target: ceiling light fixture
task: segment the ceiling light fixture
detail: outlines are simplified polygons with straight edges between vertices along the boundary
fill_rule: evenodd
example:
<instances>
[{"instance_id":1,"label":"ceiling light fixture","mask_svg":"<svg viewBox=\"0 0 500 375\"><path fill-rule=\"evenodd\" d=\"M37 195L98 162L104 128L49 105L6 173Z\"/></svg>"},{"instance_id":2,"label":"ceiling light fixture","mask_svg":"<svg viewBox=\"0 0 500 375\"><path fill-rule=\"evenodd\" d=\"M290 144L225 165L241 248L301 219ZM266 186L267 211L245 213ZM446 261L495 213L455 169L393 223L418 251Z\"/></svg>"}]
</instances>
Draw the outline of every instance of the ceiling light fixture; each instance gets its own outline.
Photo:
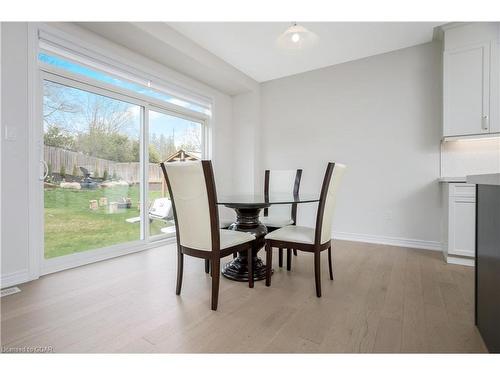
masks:
<instances>
[{"instance_id":1,"label":"ceiling light fixture","mask_svg":"<svg viewBox=\"0 0 500 375\"><path fill-rule=\"evenodd\" d=\"M284 49L291 50L299 50L310 47L316 43L317 39L317 35L312 32L304 27L295 22L289 27L278 37L277 42L278 46Z\"/></svg>"}]
</instances>

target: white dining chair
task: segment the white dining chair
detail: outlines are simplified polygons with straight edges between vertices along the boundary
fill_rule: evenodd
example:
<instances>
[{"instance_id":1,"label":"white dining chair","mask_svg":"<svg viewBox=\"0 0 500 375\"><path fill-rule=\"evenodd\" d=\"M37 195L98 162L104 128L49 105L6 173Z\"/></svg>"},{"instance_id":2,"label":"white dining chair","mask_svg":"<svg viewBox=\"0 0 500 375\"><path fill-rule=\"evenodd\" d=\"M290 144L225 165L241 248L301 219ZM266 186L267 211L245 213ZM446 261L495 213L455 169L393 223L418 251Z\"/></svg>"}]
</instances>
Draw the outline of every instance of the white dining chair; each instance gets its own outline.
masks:
<instances>
[{"instance_id":1,"label":"white dining chair","mask_svg":"<svg viewBox=\"0 0 500 375\"><path fill-rule=\"evenodd\" d=\"M331 248L332 228L332 223L338 188L347 166L337 163L329 163L327 167L323 182L317 211L315 228L291 225L286 226L269 233L265 236L266 264L266 286L271 286L272 254L272 248L291 248L307 252L314 253L314 266L316 290L317 297L321 297L320 258L321 251L328 250L328 258L330 279L333 280L333 272Z\"/></svg>"},{"instance_id":2,"label":"white dining chair","mask_svg":"<svg viewBox=\"0 0 500 375\"><path fill-rule=\"evenodd\" d=\"M301 168L296 170L265 170L264 191L265 196L280 194L294 196L298 195L300 187L302 172ZM272 205L271 207L264 209L263 215L260 219L263 224L268 228L268 233L280 228L289 225L295 225L297 214L297 204L283 205ZM287 270L291 270L291 253L293 252L296 257L297 253L296 249L287 248ZM279 247L279 267L283 267L283 249Z\"/></svg>"},{"instance_id":3,"label":"white dining chair","mask_svg":"<svg viewBox=\"0 0 500 375\"><path fill-rule=\"evenodd\" d=\"M256 238L251 234L238 231L219 229L216 188L211 161L205 160L203 161L193 161L161 163L162 168L171 199L176 225L177 250L178 256L176 294L180 295L182 284L184 255L187 255L207 260L211 263L212 290L211 309L217 311L220 273L220 259L235 252L252 251L252 242ZM253 288L252 256L248 256L249 286Z\"/></svg>"}]
</instances>

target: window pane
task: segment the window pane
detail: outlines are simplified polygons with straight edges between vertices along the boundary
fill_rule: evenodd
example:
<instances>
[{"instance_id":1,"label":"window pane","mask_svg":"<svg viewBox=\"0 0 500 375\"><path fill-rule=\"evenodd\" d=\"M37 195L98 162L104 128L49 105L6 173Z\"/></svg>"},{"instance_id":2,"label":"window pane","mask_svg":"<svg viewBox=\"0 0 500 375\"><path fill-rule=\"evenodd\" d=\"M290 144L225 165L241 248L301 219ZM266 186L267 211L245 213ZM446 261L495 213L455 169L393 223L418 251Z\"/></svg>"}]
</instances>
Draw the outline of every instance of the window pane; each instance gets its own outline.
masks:
<instances>
[{"instance_id":1,"label":"window pane","mask_svg":"<svg viewBox=\"0 0 500 375\"><path fill-rule=\"evenodd\" d=\"M211 111L204 107L188 101L177 98L160 91L149 88L140 84L135 83L106 74L97 70L93 69L87 67L59 57L41 52L38 56L39 61L70 72L74 74L82 75L86 77L130 91L134 93L149 97L154 99L172 104L189 109L193 111L210 115Z\"/></svg>"},{"instance_id":2,"label":"window pane","mask_svg":"<svg viewBox=\"0 0 500 375\"><path fill-rule=\"evenodd\" d=\"M159 163L162 161L175 162L186 160L201 159L202 151L202 139L203 129L201 123L170 115L154 111L149 111L149 195L150 201L149 203L150 235L166 234L171 236L175 235L175 228L173 228L173 215L167 189Z\"/></svg>"},{"instance_id":3,"label":"window pane","mask_svg":"<svg viewBox=\"0 0 500 375\"><path fill-rule=\"evenodd\" d=\"M75 88L44 80L43 88L44 155L49 171L44 184L45 228L45 258L51 258L128 242L140 239L140 210L139 206L140 176L140 136L142 107Z\"/></svg>"}]
</instances>

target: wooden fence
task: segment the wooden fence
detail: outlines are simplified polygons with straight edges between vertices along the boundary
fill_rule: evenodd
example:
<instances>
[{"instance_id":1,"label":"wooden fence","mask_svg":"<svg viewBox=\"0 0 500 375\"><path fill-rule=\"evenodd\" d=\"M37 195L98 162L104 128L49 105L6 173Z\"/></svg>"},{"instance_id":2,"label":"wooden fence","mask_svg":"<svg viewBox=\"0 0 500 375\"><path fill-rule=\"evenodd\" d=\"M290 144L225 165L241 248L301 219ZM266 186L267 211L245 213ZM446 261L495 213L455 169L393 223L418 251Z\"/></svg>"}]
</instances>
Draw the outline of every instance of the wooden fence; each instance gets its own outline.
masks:
<instances>
[{"instance_id":1,"label":"wooden fence","mask_svg":"<svg viewBox=\"0 0 500 375\"><path fill-rule=\"evenodd\" d=\"M88 156L84 154L51 146L44 146L44 159L50 167L53 173L60 173L62 165L64 166L66 175L72 175L75 169L78 175L82 175L79 167L83 167L88 169L92 177L96 177L96 171L99 177L103 177L104 171L106 170L110 179L114 175L123 180L134 183L140 181L140 164L137 162L124 163ZM149 163L149 182L162 182L162 172L158 163Z\"/></svg>"}]
</instances>

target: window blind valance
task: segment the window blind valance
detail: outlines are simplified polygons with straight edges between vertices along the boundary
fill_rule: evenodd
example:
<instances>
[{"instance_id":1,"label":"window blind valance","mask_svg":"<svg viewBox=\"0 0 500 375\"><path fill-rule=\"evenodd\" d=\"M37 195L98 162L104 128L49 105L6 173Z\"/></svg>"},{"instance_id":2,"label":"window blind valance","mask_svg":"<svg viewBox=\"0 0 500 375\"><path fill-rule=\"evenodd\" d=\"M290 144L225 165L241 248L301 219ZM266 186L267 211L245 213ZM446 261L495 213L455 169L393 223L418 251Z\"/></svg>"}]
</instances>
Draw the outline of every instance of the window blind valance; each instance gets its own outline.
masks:
<instances>
[{"instance_id":1,"label":"window blind valance","mask_svg":"<svg viewBox=\"0 0 500 375\"><path fill-rule=\"evenodd\" d=\"M160 103L164 103L190 111L210 116L212 112L212 104L210 99L189 91L174 84L170 84L110 58L88 48L77 45L72 41L66 40L39 29L38 40L38 61L41 68L52 72L67 73L78 76L91 81L115 87L120 91L126 91L129 95Z\"/></svg>"}]
</instances>

